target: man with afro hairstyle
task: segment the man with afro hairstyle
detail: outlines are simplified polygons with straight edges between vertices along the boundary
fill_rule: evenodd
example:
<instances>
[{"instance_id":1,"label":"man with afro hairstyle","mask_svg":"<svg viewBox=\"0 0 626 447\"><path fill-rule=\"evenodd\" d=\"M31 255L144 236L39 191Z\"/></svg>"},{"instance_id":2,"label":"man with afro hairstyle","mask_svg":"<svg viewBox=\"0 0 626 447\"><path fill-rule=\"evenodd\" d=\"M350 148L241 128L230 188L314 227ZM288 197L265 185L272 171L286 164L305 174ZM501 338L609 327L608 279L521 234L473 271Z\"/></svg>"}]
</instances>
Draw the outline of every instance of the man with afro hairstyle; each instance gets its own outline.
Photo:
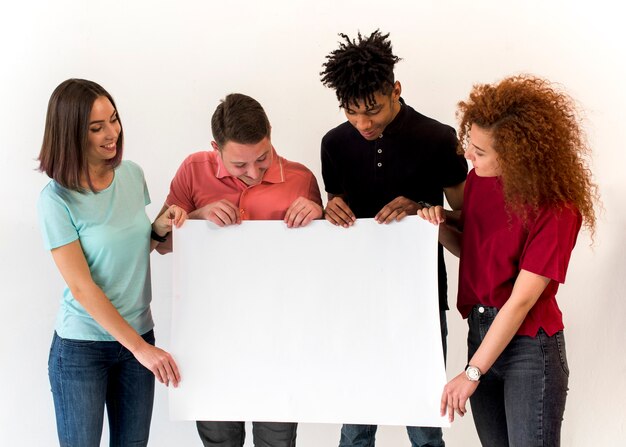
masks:
<instances>
[{"instance_id":1,"label":"man with afro hairstyle","mask_svg":"<svg viewBox=\"0 0 626 447\"><path fill-rule=\"evenodd\" d=\"M348 120L323 136L321 147L322 173L328 198L324 217L331 223L348 228L359 218L374 218L377 222L386 224L403 219L406 215L415 215L419 209L433 205L443 205L444 194L453 210L461 210L464 184L467 173L467 161L456 153L458 143L454 129L419 113L405 103L401 96L401 83L394 78L394 66L401 59L393 54L389 35L376 30L366 38L359 33L355 40L344 34L338 48L329 54L320 74L322 83L335 91L340 105ZM341 431L340 447L373 447L377 426L344 424ZM446 347L447 280L442 245L438 246L438 276L441 328L444 356ZM406 427L412 447L423 446L443 446L442 429L435 427Z\"/></svg>"}]
</instances>

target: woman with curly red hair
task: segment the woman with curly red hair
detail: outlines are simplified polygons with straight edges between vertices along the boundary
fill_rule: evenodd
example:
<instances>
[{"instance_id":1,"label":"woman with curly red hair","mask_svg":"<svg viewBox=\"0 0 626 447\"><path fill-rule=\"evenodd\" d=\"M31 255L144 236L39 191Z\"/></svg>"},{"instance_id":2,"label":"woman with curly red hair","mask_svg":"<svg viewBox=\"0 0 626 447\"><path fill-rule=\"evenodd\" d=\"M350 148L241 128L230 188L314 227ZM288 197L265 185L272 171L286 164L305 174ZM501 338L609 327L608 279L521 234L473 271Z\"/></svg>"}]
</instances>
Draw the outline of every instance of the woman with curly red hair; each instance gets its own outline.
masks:
<instances>
[{"instance_id":1,"label":"woman with curly red hair","mask_svg":"<svg viewBox=\"0 0 626 447\"><path fill-rule=\"evenodd\" d=\"M453 422L455 412L464 416L468 397L481 444L488 446L555 446L560 444L560 432L566 399L569 371L566 357L562 315L556 300L558 285L564 282L568 263L582 224L593 233L595 228L594 203L598 196L585 160L589 152L573 100L546 80L530 76L515 76L492 85L475 85L468 100L459 103L461 147L473 165L465 186L464 203L459 229L441 224L440 235L442 243L453 253L460 257L459 286L457 306L463 317L468 319L468 366L445 386L440 409ZM434 223L444 223L441 206L420 211L420 215Z\"/></svg>"}]
</instances>

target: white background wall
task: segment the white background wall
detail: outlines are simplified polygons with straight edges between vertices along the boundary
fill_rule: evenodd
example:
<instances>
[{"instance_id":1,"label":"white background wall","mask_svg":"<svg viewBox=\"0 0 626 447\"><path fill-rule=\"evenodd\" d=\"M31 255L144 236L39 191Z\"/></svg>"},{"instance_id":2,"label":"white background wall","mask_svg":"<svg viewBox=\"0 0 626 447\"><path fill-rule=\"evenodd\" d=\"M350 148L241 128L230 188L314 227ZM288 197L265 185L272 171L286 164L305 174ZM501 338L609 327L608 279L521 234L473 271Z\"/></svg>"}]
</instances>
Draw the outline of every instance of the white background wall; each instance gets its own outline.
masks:
<instances>
[{"instance_id":1,"label":"white background wall","mask_svg":"<svg viewBox=\"0 0 626 447\"><path fill-rule=\"evenodd\" d=\"M491 82L514 73L531 72L561 83L577 98L586 113L588 136L595 151L594 174L601 188L604 210L599 221L595 245L590 247L588 234L582 234L573 256L566 285L560 289L559 300L564 312L571 374L570 391L563 429L564 446L617 445L625 442L626 357L624 353L626 309L626 235L623 123L626 33L614 2L530 1L330 1L176 1L152 0L89 2L66 0L3 2L0 7L0 191L3 214L0 225L0 282L3 286L0 325L0 446L54 446L56 439L52 402L47 377L47 356L62 283L49 254L42 247L34 205L47 177L35 171L48 98L58 83L72 76L99 81L116 99L126 132L125 157L139 163L145 170L153 201L147 212L153 218L165 198L170 179L186 154L210 147L210 116L220 98L231 92L244 92L261 101L273 125L273 141L280 154L308 165L320 179L319 140L326 131L344 120L332 92L321 85L318 74L326 54L337 47L338 31L354 36L359 29L366 34L377 28L390 33L396 54L403 58L396 70L406 101L421 112L456 126L455 103L467 96L472 83ZM151 437L153 446L199 445L193 424L168 421L166 389L158 386ZM158 341L168 347L171 285L171 257L153 256L154 311ZM466 328L455 310L449 312L449 376L456 375L464 365ZM302 424L298 433L300 447L336 446L340 426ZM466 417L444 432L449 446L478 446L471 418ZM402 427L381 427L377 444L383 447L409 445ZM450 258L450 297L454 304L457 262Z\"/></svg>"}]
</instances>

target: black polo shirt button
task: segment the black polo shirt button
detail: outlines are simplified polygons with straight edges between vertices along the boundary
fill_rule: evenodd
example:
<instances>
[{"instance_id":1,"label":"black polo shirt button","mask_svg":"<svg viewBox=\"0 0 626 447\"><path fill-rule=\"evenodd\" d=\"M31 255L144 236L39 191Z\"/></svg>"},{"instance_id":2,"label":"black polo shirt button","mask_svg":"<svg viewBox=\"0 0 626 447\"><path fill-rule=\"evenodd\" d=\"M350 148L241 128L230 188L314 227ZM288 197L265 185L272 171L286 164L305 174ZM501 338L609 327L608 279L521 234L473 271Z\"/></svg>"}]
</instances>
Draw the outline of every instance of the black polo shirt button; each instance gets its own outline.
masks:
<instances>
[{"instance_id":1,"label":"black polo shirt button","mask_svg":"<svg viewBox=\"0 0 626 447\"><path fill-rule=\"evenodd\" d=\"M379 148L377 151L379 154L382 153L382 149Z\"/></svg>"},{"instance_id":2,"label":"black polo shirt button","mask_svg":"<svg viewBox=\"0 0 626 447\"><path fill-rule=\"evenodd\" d=\"M382 163L378 162L380 163L377 163L377 166L380 167L382 166Z\"/></svg>"}]
</instances>

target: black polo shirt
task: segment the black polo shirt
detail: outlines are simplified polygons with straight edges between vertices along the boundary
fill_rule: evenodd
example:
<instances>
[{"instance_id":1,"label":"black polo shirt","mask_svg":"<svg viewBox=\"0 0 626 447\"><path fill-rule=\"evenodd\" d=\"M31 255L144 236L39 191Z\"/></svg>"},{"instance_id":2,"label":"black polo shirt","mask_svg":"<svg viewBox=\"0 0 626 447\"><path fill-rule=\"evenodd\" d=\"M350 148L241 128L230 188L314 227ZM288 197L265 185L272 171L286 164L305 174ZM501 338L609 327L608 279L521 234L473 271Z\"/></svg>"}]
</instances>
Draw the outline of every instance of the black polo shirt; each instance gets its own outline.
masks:
<instances>
[{"instance_id":1,"label":"black polo shirt","mask_svg":"<svg viewBox=\"0 0 626 447\"><path fill-rule=\"evenodd\" d=\"M400 99L402 105L399 112L380 137L373 141L368 141L347 121L331 130L323 137L321 147L322 173L326 191L331 194L343 196L357 218L372 218L387 204L397 197L403 196L416 202L421 201L443 206L443 188L456 185L464 181L468 171L466 159L456 153L457 137L453 128L417 112ZM439 300L441 309L447 309L447 281L442 246L439 244Z\"/></svg>"}]
</instances>

